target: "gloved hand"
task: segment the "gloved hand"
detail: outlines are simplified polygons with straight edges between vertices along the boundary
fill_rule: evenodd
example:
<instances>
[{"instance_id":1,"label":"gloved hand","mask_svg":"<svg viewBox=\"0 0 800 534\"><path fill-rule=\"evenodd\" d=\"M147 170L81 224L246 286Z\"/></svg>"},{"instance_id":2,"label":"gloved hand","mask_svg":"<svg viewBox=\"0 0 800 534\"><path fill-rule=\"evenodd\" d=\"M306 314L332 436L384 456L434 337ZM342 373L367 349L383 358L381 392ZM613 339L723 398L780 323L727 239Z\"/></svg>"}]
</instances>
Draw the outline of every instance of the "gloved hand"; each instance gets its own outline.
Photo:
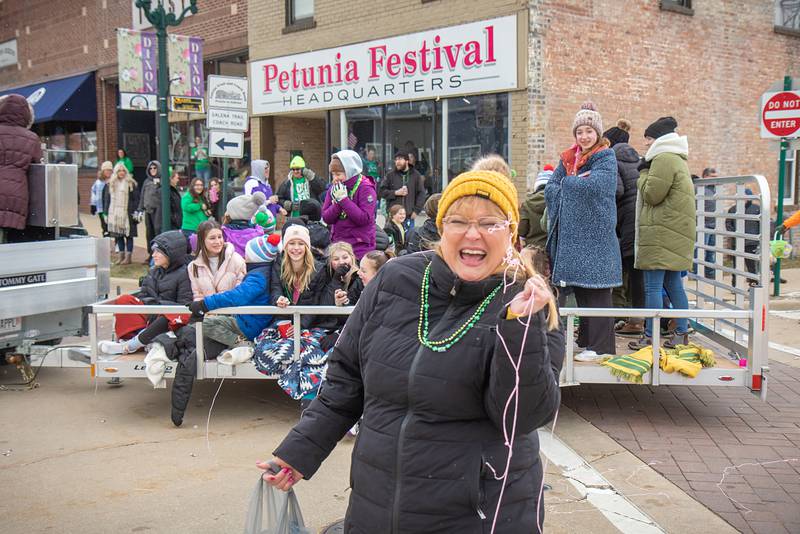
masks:
<instances>
[{"instance_id":1,"label":"gloved hand","mask_svg":"<svg viewBox=\"0 0 800 534\"><path fill-rule=\"evenodd\" d=\"M302 175L306 180L310 181L314 179L315 177L315 172L310 169L306 167L302 169Z\"/></svg>"},{"instance_id":2,"label":"gloved hand","mask_svg":"<svg viewBox=\"0 0 800 534\"><path fill-rule=\"evenodd\" d=\"M96 215L97 211L97 209L95 205L91 205L90 207L90 211L91 215Z\"/></svg>"},{"instance_id":3,"label":"gloved hand","mask_svg":"<svg viewBox=\"0 0 800 534\"><path fill-rule=\"evenodd\" d=\"M641 172L642 170L649 169L650 167L650 162L644 159L646 158L642 157L637 167L637 170Z\"/></svg>"},{"instance_id":4,"label":"gloved hand","mask_svg":"<svg viewBox=\"0 0 800 534\"><path fill-rule=\"evenodd\" d=\"M208 312L208 308L205 304L203 299L194 301L187 306L191 312L193 317L197 318L201 318Z\"/></svg>"},{"instance_id":5,"label":"gloved hand","mask_svg":"<svg viewBox=\"0 0 800 534\"><path fill-rule=\"evenodd\" d=\"M334 279L344 283L344 278L352 267L348 264L343 264L337 268L334 272Z\"/></svg>"},{"instance_id":6,"label":"gloved hand","mask_svg":"<svg viewBox=\"0 0 800 534\"><path fill-rule=\"evenodd\" d=\"M336 203L340 202L347 197L347 189L343 182L336 182L331 189L331 194L332 198Z\"/></svg>"},{"instance_id":7,"label":"gloved hand","mask_svg":"<svg viewBox=\"0 0 800 534\"><path fill-rule=\"evenodd\" d=\"M786 230L785 226L782 224L776 227L776 233L781 236L783 235Z\"/></svg>"}]
</instances>

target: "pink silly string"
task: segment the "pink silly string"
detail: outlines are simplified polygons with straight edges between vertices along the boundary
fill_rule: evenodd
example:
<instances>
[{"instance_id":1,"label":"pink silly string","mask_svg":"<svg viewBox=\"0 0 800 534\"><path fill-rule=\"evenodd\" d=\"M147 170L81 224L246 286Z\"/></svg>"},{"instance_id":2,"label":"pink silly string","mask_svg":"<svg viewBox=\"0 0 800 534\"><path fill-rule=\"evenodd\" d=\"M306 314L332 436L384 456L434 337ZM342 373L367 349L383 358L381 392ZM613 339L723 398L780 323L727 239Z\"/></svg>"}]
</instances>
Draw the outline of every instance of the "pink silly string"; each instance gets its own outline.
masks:
<instances>
[{"instance_id":1,"label":"pink silly string","mask_svg":"<svg viewBox=\"0 0 800 534\"><path fill-rule=\"evenodd\" d=\"M516 319L525 326L519 355L516 361L511 354L506 342L498 328L497 335L515 372L514 386L505 404L503 414L503 428L504 444L509 449L505 467L502 475L498 477L496 469L488 462L484 464L490 469L495 480L502 481L500 491L490 533L494 534L505 489L507 484L513 452L513 445L516 433L519 403L519 370L526 341L532 318L532 308L535 302L533 290L528 304L526 320ZM503 293L512 285L516 279L522 264L514 254L513 244L509 241L504 260L506 266L504 270ZM545 458L541 485L538 494L536 516L537 530L542 534L542 526L540 522L541 501L544 489L544 478L548 464L547 458ZM508 414L513 400L514 410L510 430L508 426ZM551 437L553 436L558 415L557 408L551 429ZM490 233L509 226L510 220L507 224L491 229ZM521 298L521 292L513 298L512 302ZM513 271L510 283L508 275Z\"/></svg>"}]
</instances>

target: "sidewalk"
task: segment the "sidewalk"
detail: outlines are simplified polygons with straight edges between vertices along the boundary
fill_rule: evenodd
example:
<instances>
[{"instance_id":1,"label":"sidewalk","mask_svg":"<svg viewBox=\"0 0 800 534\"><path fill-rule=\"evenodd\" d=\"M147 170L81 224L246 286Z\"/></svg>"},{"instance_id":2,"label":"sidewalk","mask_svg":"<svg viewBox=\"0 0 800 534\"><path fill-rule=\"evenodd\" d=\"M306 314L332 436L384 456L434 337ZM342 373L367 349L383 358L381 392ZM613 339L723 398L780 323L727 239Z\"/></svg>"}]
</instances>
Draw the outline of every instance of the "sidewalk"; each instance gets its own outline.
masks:
<instances>
[{"instance_id":1,"label":"sidewalk","mask_svg":"<svg viewBox=\"0 0 800 534\"><path fill-rule=\"evenodd\" d=\"M138 225L138 235L134 239L134 248L133 261L143 263L147 257L147 246L145 232L145 225L142 223ZM80 220L89 235L96 237L102 237L102 232L99 217L84 213L80 213ZM112 252L115 248L112 243Z\"/></svg>"}]
</instances>

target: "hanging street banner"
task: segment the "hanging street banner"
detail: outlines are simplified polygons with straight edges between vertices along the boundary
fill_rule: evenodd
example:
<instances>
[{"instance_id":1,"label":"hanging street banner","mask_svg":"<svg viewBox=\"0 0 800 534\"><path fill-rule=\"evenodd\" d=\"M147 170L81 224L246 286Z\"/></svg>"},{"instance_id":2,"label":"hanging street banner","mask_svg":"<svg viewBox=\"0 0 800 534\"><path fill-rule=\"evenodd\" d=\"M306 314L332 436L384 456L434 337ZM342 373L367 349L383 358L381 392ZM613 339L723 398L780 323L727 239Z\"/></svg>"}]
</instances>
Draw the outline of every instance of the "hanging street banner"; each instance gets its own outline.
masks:
<instances>
[{"instance_id":1,"label":"hanging street banner","mask_svg":"<svg viewBox=\"0 0 800 534\"><path fill-rule=\"evenodd\" d=\"M170 85L170 96L194 97L203 98L205 94L204 89L203 60L203 42L202 38L169 34L167 39L168 47L168 62Z\"/></svg>"},{"instance_id":2,"label":"hanging street banner","mask_svg":"<svg viewBox=\"0 0 800 534\"><path fill-rule=\"evenodd\" d=\"M249 68L253 116L298 111L372 105L381 103L510 90L518 88L518 46L517 15L503 17L334 48L251 62Z\"/></svg>"},{"instance_id":3,"label":"hanging street banner","mask_svg":"<svg viewBox=\"0 0 800 534\"><path fill-rule=\"evenodd\" d=\"M144 32L121 28L117 32L119 85L121 108L131 110L156 111L158 88L157 70L158 62L156 33L152 32ZM170 85L170 96L175 97L185 97L204 100L203 51L203 42L201 38L169 34L167 41L168 62ZM202 102L199 107L195 105L184 105L183 109L172 108L173 111L203 111Z\"/></svg>"},{"instance_id":4,"label":"hanging street banner","mask_svg":"<svg viewBox=\"0 0 800 534\"><path fill-rule=\"evenodd\" d=\"M123 109L134 110L155 111L155 104L158 91L157 76L157 42L155 32L142 32L119 28L117 34L119 86L121 105Z\"/></svg>"}]
</instances>

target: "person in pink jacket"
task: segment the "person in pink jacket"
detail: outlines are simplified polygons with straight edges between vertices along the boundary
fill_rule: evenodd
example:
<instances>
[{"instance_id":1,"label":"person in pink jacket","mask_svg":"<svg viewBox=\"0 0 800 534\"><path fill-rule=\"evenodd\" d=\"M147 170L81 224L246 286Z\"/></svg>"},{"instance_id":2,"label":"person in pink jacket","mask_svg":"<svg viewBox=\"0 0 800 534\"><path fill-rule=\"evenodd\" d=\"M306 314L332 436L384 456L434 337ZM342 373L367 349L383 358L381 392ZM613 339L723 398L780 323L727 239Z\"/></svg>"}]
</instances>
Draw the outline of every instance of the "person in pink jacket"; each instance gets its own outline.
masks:
<instances>
[{"instance_id":1,"label":"person in pink jacket","mask_svg":"<svg viewBox=\"0 0 800 534\"><path fill-rule=\"evenodd\" d=\"M193 294L193 301L201 300L207 296L227 291L239 285L246 274L246 265L244 260L235 250L233 244L225 242L221 226L215 220L207 220L199 225L197 231L197 243L195 253L195 259L187 266Z\"/></svg>"}]
</instances>

